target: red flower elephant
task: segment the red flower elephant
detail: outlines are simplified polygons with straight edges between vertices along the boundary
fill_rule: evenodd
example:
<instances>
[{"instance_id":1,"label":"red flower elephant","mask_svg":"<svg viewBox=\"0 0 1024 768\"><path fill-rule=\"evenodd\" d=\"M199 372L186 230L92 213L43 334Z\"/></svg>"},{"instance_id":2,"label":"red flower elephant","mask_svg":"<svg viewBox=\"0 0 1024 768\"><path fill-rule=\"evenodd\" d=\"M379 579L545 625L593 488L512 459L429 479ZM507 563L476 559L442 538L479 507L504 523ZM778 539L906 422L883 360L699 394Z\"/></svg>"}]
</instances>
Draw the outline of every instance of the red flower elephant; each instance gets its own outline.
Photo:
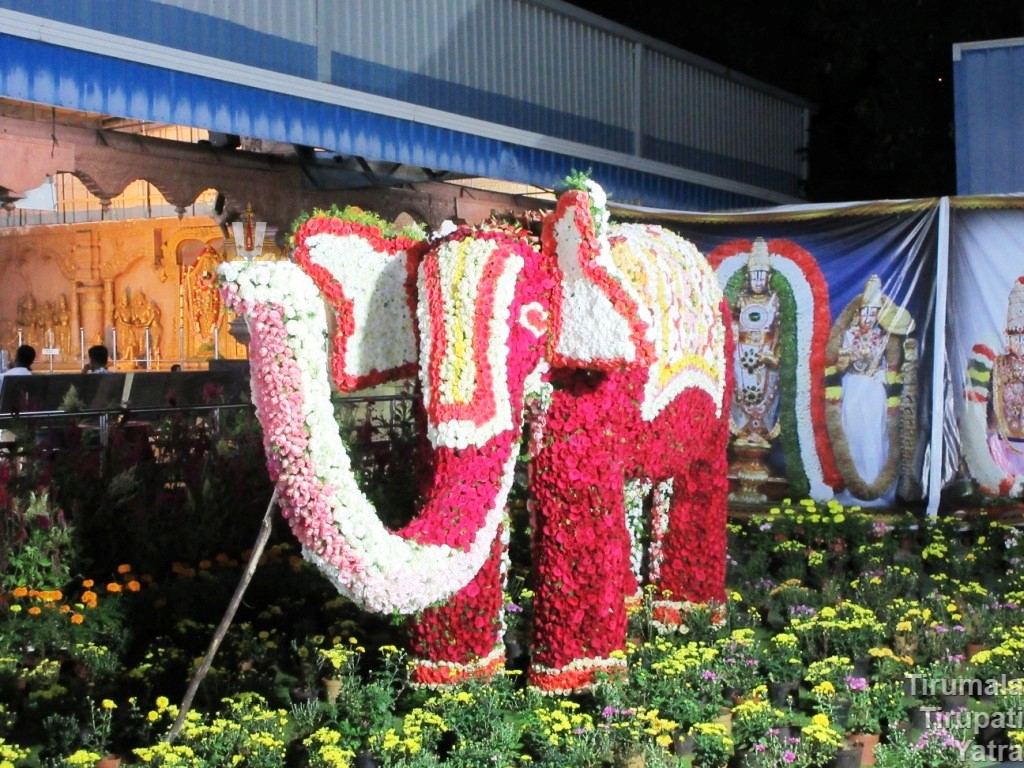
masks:
<instances>
[{"instance_id":1,"label":"red flower elephant","mask_svg":"<svg viewBox=\"0 0 1024 768\"><path fill-rule=\"evenodd\" d=\"M661 228L637 224L608 227L600 187L565 192L545 221L541 248L513 229L462 229L428 244L383 237L377 227L322 214L304 221L295 234L295 262L231 262L221 268L227 304L249 319L253 391L283 509L307 556L347 595L371 611L418 613L411 634L418 682L433 684L491 671L502 663L502 570L508 538L503 514L522 434L524 405L531 403L530 483L536 591L531 683L546 690L575 690L593 682L596 671L623 664L627 600L638 592L624 505L624 485L637 477L658 486L670 499L654 524L649 560L658 620L676 624L688 603L724 600L728 417L730 340L720 287L709 265L690 243ZM356 486L331 416L327 369L340 389L347 390L417 374L426 418L431 480L418 516L400 532L386 531ZM327 350L327 316L318 295L326 296L337 321Z\"/></svg>"}]
</instances>

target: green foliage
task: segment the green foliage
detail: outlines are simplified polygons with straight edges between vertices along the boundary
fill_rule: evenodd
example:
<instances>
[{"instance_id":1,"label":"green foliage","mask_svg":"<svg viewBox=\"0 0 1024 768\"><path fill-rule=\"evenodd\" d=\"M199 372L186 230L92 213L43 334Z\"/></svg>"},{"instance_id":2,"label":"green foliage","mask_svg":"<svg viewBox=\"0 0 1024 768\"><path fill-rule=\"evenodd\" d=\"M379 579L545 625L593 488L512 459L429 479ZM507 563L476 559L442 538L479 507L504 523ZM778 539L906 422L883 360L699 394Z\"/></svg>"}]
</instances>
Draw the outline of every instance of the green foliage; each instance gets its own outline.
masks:
<instances>
[{"instance_id":1,"label":"green foliage","mask_svg":"<svg viewBox=\"0 0 1024 768\"><path fill-rule=\"evenodd\" d=\"M591 180L593 170L588 168L585 172L572 169L569 175L564 178L556 187L556 192L561 192L570 190L589 191L588 184Z\"/></svg>"},{"instance_id":2,"label":"green foliage","mask_svg":"<svg viewBox=\"0 0 1024 768\"><path fill-rule=\"evenodd\" d=\"M75 553L73 543L73 528L67 522L62 511L52 502L47 491L39 493L29 492L26 502L15 502L11 511L3 520L0 538L0 588L7 593L21 586L42 590L60 589L69 579Z\"/></svg>"},{"instance_id":3,"label":"green foliage","mask_svg":"<svg viewBox=\"0 0 1024 768\"><path fill-rule=\"evenodd\" d=\"M414 225L398 228L375 212L367 211L355 206L347 206L340 209L336 204L327 209L316 208L310 212L304 212L293 222L291 231L292 243L294 247L294 235L309 219L319 217L334 218L376 228L380 231L382 237L389 239L400 237L416 241L426 240L426 232L423 227Z\"/></svg>"}]
</instances>

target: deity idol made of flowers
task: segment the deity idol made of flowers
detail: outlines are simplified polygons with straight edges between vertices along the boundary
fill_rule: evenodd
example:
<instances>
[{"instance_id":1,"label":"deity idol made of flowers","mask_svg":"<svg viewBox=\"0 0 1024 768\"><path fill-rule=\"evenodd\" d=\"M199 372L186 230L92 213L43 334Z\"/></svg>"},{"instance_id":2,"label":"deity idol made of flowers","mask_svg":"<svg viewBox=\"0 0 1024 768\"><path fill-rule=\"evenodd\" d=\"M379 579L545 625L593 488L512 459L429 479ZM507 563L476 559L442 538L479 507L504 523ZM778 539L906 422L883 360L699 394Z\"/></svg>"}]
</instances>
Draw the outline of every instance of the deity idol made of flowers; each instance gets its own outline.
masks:
<instances>
[{"instance_id":1,"label":"deity idol made of flowers","mask_svg":"<svg viewBox=\"0 0 1024 768\"><path fill-rule=\"evenodd\" d=\"M847 490L836 497L846 504L879 505L892 503L904 454L901 436L909 425L901 425L901 415L915 409L901 408L905 370L905 348L915 324L909 313L883 294L880 277L873 275L867 279L863 292L844 309L833 328L826 351L829 409L827 422L837 462Z\"/></svg>"},{"instance_id":2,"label":"deity idol made of flowers","mask_svg":"<svg viewBox=\"0 0 1024 768\"><path fill-rule=\"evenodd\" d=\"M283 511L305 553L343 593L370 611L418 614L410 634L418 683L442 684L493 671L502 664L502 564L508 538L503 516L519 450L525 407L530 409L530 489L534 514L535 615L530 684L545 690L575 690L592 685L602 670L625 669L626 599L638 594L625 509L625 481L642 478L670 497L653 526L650 575L658 620L678 624L688 602L724 601L727 412L731 389L731 342L721 289L708 264L692 244L658 226L608 224L601 188L586 180L563 194L544 222L541 241L521 227L461 228L427 243L396 235L364 212L318 213L296 224L292 262L232 262L221 266L225 301L249 322L253 393ZM397 533L384 528L356 483L332 413L328 370L339 390L353 390L412 375L419 379L432 480L416 519ZM329 342L324 296L336 319Z\"/></svg>"}]
</instances>

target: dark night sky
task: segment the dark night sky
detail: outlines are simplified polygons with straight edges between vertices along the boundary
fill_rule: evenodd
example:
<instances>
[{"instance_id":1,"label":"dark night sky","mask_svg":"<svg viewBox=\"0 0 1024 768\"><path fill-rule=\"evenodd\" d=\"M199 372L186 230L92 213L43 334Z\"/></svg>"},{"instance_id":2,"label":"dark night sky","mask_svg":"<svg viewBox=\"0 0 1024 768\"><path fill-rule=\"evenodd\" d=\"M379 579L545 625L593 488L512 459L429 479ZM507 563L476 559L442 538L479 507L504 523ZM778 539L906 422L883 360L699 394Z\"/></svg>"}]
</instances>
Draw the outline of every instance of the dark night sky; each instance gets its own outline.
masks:
<instances>
[{"instance_id":1,"label":"dark night sky","mask_svg":"<svg viewBox=\"0 0 1024 768\"><path fill-rule=\"evenodd\" d=\"M623 2L619 0L578 0L574 5L808 99L817 106L812 117L807 198L819 202L955 195L955 166L953 128L952 43L1013 37L1024 35L1024 0L809 0L706 2Z\"/></svg>"}]
</instances>

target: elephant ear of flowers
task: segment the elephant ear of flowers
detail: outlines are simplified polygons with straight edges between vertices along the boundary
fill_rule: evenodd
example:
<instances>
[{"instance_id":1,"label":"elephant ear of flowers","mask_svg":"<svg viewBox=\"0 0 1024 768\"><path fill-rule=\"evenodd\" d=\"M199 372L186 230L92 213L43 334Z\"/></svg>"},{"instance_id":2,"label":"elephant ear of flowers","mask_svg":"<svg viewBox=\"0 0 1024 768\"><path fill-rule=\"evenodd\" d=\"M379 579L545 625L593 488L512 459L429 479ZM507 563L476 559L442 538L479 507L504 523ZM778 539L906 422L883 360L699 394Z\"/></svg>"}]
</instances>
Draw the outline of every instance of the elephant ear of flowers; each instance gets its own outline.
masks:
<instances>
[{"instance_id":1,"label":"elephant ear of flowers","mask_svg":"<svg viewBox=\"0 0 1024 768\"><path fill-rule=\"evenodd\" d=\"M714 272L692 243L659 226L632 224L602 227L600 236L595 228L592 197L604 194L591 182L590 191L572 190L560 196L556 211L544 221L543 250L551 256L559 274L560 287L552 295L550 355L554 364L596 370L615 370L623 367L647 369L641 413L648 422L686 389L694 387L708 392L720 414L725 386L724 325L718 311L723 293Z\"/></svg>"},{"instance_id":2,"label":"elephant ear of flowers","mask_svg":"<svg viewBox=\"0 0 1024 768\"><path fill-rule=\"evenodd\" d=\"M352 391L415 375L417 358L415 325L416 307L416 273L427 244L401 237L388 238L373 224L348 220L338 215L320 215L307 218L294 234L294 259L313 280L332 306L337 317L332 342L331 372L340 391Z\"/></svg>"}]
</instances>

